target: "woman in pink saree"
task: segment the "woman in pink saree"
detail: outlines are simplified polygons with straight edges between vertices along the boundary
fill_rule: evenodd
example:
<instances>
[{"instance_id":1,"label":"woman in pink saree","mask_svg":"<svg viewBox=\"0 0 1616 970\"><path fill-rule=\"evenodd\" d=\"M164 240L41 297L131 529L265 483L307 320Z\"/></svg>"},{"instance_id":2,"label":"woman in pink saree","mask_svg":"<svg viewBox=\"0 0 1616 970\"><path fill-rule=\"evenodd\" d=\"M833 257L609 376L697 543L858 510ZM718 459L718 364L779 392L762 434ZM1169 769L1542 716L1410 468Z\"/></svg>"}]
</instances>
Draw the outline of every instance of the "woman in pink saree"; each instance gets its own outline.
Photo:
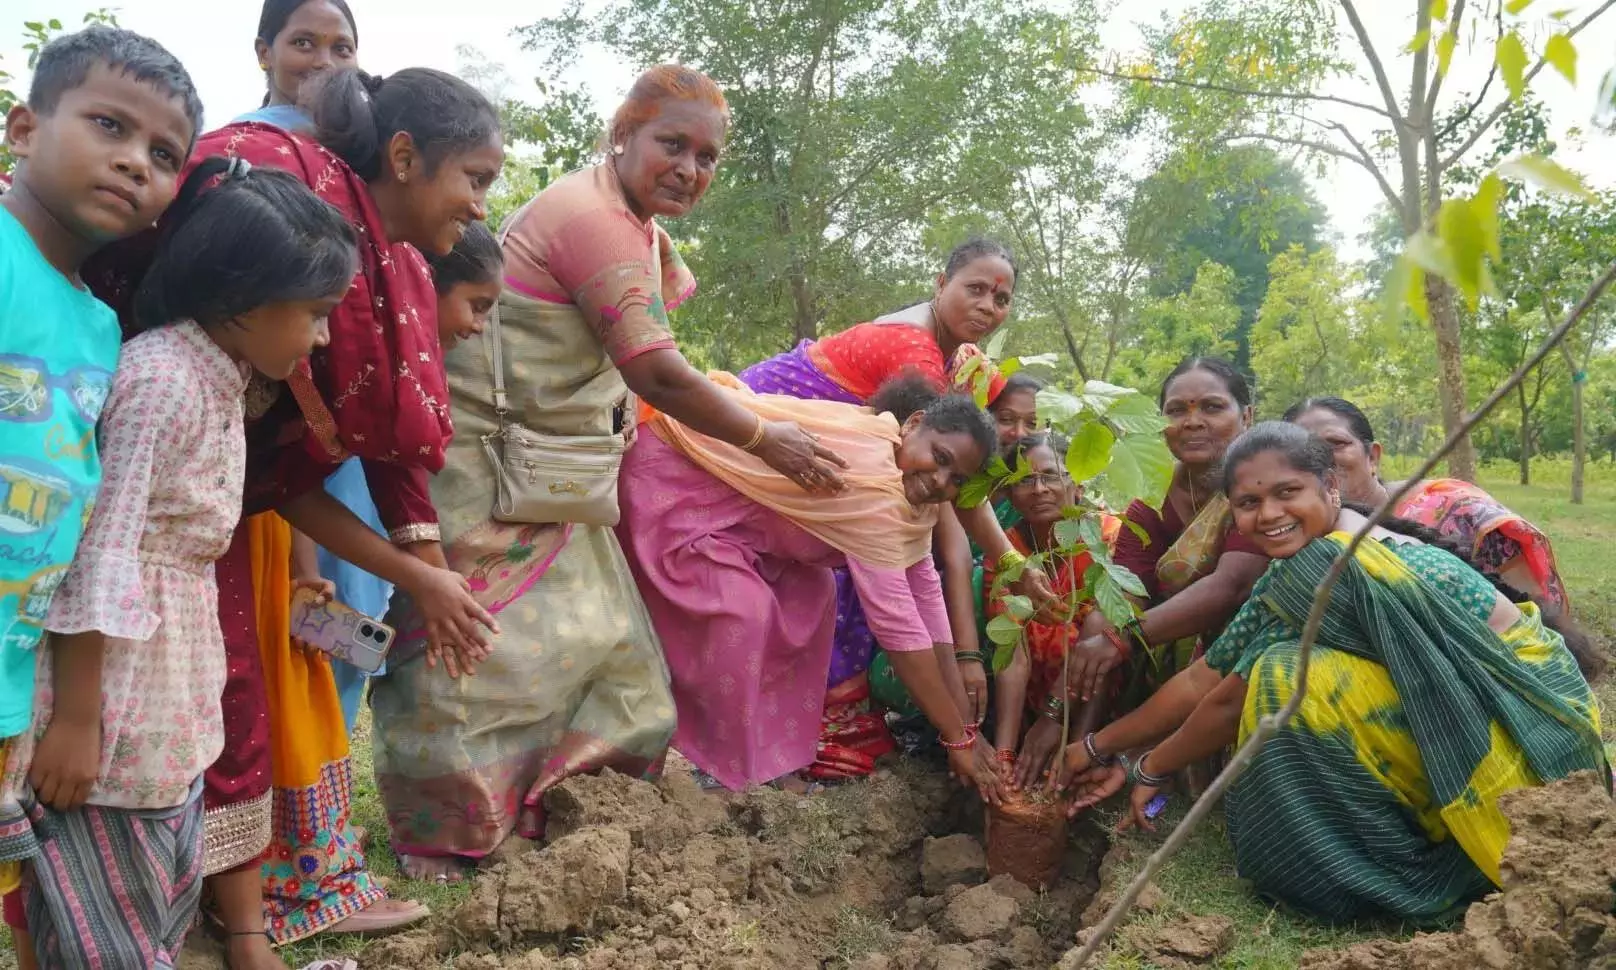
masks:
<instances>
[{"instance_id":1,"label":"woman in pink saree","mask_svg":"<svg viewBox=\"0 0 1616 970\"><path fill-rule=\"evenodd\" d=\"M894 670L942 737L954 773L993 800L1000 789L991 747L960 714L968 708L954 668L952 637L931 552L931 533L940 508L995 449L994 426L967 395L941 395L922 379L899 379L879 392L870 407L755 394L729 374L713 374L712 380L764 420L793 420L848 461L842 493L813 497L745 451L698 433L658 412L651 414L625 460L619 486L623 517L617 533L667 659L678 714L673 746L722 785L737 790L796 772L816 761L831 653L836 589L831 569L846 566L868 610L868 620L889 655Z\"/></svg>"}]
</instances>

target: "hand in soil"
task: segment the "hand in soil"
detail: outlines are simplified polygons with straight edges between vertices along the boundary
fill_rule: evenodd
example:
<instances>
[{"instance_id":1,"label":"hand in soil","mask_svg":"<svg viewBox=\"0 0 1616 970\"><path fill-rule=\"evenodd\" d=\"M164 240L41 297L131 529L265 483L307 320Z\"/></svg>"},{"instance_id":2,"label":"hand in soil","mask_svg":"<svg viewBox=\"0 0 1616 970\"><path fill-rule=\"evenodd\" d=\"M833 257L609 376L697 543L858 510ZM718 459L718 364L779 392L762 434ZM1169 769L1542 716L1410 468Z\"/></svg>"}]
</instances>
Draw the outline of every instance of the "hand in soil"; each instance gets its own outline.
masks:
<instances>
[{"instance_id":1,"label":"hand in soil","mask_svg":"<svg viewBox=\"0 0 1616 970\"><path fill-rule=\"evenodd\" d=\"M1092 636L1080 640L1070 654L1066 685L1068 696L1078 696L1084 701L1090 701L1102 688L1105 677L1123 661L1123 653L1105 636Z\"/></svg>"},{"instance_id":2,"label":"hand in soil","mask_svg":"<svg viewBox=\"0 0 1616 970\"><path fill-rule=\"evenodd\" d=\"M1020 791L1034 786L1040 778L1045 776L1059 747L1060 739L1060 725L1049 718L1040 716L1028 732L1019 754L1014 773L1014 787Z\"/></svg>"},{"instance_id":3,"label":"hand in soil","mask_svg":"<svg viewBox=\"0 0 1616 970\"><path fill-rule=\"evenodd\" d=\"M974 786L985 802L994 805L1002 804L1005 793L1004 782L997 770L992 746L979 736L976 744L969 749L949 750L948 757L951 773L967 786Z\"/></svg>"},{"instance_id":4,"label":"hand in soil","mask_svg":"<svg viewBox=\"0 0 1616 970\"><path fill-rule=\"evenodd\" d=\"M1067 811L1068 817L1074 817L1079 813L1117 794L1126 785L1127 773L1120 765L1114 764L1109 766L1087 767L1080 772L1068 774L1065 785L1072 793L1072 800Z\"/></svg>"},{"instance_id":5,"label":"hand in soil","mask_svg":"<svg viewBox=\"0 0 1616 970\"><path fill-rule=\"evenodd\" d=\"M1118 826L1118 832L1124 832L1136 827L1147 832L1155 832L1155 824L1145 815L1146 805L1160 793L1160 788L1138 784L1133 789L1129 796L1130 808L1129 814L1122 819Z\"/></svg>"}]
</instances>

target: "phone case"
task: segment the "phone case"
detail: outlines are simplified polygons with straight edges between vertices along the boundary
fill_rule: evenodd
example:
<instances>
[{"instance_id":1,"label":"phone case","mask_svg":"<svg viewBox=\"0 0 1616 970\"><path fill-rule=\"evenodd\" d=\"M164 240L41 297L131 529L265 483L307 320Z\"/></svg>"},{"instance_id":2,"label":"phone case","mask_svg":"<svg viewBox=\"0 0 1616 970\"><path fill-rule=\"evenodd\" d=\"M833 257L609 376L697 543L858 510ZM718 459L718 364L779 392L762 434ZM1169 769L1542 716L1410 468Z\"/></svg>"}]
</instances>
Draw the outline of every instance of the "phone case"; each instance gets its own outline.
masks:
<instances>
[{"instance_id":1,"label":"phone case","mask_svg":"<svg viewBox=\"0 0 1616 970\"><path fill-rule=\"evenodd\" d=\"M292 598L291 636L369 673L379 670L395 635L392 628L335 600L319 603L315 590L297 589Z\"/></svg>"}]
</instances>

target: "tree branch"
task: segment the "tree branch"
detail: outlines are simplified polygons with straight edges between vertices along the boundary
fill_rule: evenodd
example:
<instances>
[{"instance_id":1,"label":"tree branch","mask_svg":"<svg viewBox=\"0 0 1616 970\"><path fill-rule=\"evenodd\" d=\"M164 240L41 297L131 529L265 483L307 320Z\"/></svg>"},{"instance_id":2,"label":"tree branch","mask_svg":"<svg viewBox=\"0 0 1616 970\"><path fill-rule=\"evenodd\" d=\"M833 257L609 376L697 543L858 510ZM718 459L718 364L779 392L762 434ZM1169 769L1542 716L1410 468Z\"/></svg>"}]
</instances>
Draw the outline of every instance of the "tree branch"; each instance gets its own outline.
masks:
<instances>
[{"instance_id":1,"label":"tree branch","mask_svg":"<svg viewBox=\"0 0 1616 970\"><path fill-rule=\"evenodd\" d=\"M1424 116L1429 124L1434 124L1434 113L1439 93L1447 72L1443 69L1439 59L1437 69L1432 78L1424 103ZM1457 38L1465 9L1467 0L1455 0L1448 24L1448 30Z\"/></svg>"},{"instance_id":2,"label":"tree branch","mask_svg":"<svg viewBox=\"0 0 1616 970\"><path fill-rule=\"evenodd\" d=\"M1351 145L1358 154L1361 165L1374 176L1381 191L1395 212L1402 204L1401 198L1375 162L1367 147L1342 123L1334 122L1330 126L1339 132Z\"/></svg>"},{"instance_id":3,"label":"tree branch","mask_svg":"<svg viewBox=\"0 0 1616 970\"><path fill-rule=\"evenodd\" d=\"M1395 121L1398 116L1391 115L1384 109L1368 103L1351 99L1319 94L1262 90L1208 82L1154 75L1131 74L1107 70L1096 67L1079 67L1079 71L1117 80L1185 87L1247 97L1309 102L1326 102L1339 104L1374 113Z\"/></svg>"},{"instance_id":4,"label":"tree branch","mask_svg":"<svg viewBox=\"0 0 1616 970\"><path fill-rule=\"evenodd\" d=\"M1353 153L1345 149L1322 142L1304 138L1264 133L1243 133L1231 135L1218 139L1218 143L1225 144L1241 140L1254 140L1294 146L1326 154L1362 165L1362 161Z\"/></svg>"},{"instance_id":5,"label":"tree branch","mask_svg":"<svg viewBox=\"0 0 1616 970\"><path fill-rule=\"evenodd\" d=\"M1294 715L1305 696L1312 650L1334 589L1356 551L1368 534L1390 515L1400 501L1511 392L1560 345L1578 321L1595 306L1609 287L1616 283L1616 265L1612 263L1539 349L1458 426L1442 445L1422 466L1395 488L1355 533L1327 572L1315 596L1299 641L1293 694L1277 713L1260 718L1251 734L1162 845L1149 858L1086 941L1071 965L1074 970L1083 969L1122 921L1152 878L1186 841L1269 738L1278 732Z\"/></svg>"},{"instance_id":6,"label":"tree branch","mask_svg":"<svg viewBox=\"0 0 1616 970\"><path fill-rule=\"evenodd\" d=\"M1477 143L1480 139L1503 115L1511 102L1507 99L1495 107L1491 112L1442 163L1442 170L1446 170L1459 162L1464 154ZM1574 37L1598 18L1616 5L1616 0L1607 0L1576 24L1564 32L1567 37ZM1528 85L1544 68L1548 62L1546 58L1540 58L1534 66L1524 75L1523 84Z\"/></svg>"},{"instance_id":7,"label":"tree branch","mask_svg":"<svg viewBox=\"0 0 1616 970\"><path fill-rule=\"evenodd\" d=\"M1339 0L1349 20L1374 77L1386 105L1386 111L1379 112L1399 124L1404 122L1404 117L1382 62L1352 0ZM1428 3L1422 3L1422 9L1428 17Z\"/></svg>"}]
</instances>

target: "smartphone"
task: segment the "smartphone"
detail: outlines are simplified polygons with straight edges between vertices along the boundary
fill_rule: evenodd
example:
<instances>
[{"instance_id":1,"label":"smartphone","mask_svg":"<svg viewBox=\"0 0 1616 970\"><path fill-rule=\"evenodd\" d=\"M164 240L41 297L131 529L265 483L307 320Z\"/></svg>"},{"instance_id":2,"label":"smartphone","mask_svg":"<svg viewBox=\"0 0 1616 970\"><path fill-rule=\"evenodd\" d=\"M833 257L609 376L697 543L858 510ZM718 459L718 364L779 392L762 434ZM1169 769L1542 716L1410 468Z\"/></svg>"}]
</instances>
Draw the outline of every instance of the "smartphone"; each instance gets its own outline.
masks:
<instances>
[{"instance_id":1,"label":"smartphone","mask_svg":"<svg viewBox=\"0 0 1616 970\"><path fill-rule=\"evenodd\" d=\"M1158 794L1149 801L1144 809L1144 814L1147 819L1155 820L1165 809L1168 803L1168 796L1165 794Z\"/></svg>"},{"instance_id":2,"label":"smartphone","mask_svg":"<svg viewBox=\"0 0 1616 970\"><path fill-rule=\"evenodd\" d=\"M335 600L320 602L316 591L301 587L293 593L291 615L291 636L369 673L373 673L381 667L396 633L392 628Z\"/></svg>"}]
</instances>

